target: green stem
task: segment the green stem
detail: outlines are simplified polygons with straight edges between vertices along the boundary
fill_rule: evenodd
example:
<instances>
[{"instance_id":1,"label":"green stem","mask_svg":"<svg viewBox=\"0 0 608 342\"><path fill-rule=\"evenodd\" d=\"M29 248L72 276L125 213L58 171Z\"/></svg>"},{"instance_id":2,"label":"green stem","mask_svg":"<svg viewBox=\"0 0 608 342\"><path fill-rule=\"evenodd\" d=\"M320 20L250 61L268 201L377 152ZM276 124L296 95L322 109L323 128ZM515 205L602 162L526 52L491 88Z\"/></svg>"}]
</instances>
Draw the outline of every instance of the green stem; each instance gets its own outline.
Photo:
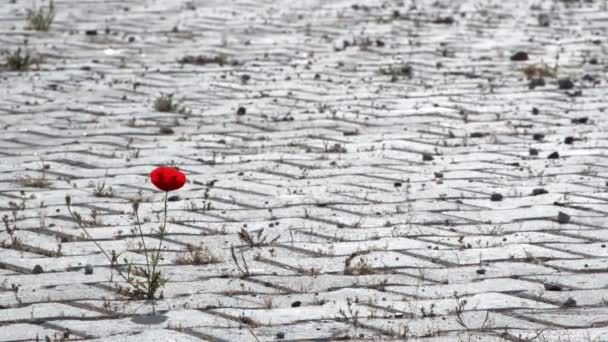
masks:
<instances>
[{"instance_id":1,"label":"green stem","mask_svg":"<svg viewBox=\"0 0 608 342\"><path fill-rule=\"evenodd\" d=\"M138 227L144 251L146 261L147 271L147 277L148 286L150 286L151 280L151 276L150 271L151 271L148 253L148 250L146 246L143 231L141 225L140 219L138 213L138 209L135 210L136 221L138 226Z\"/></svg>"},{"instance_id":2,"label":"green stem","mask_svg":"<svg viewBox=\"0 0 608 342\"><path fill-rule=\"evenodd\" d=\"M153 258L152 269L152 277L153 281L160 281L156 277L156 267L160 261L160 254L162 247L163 240L166 233L167 214L168 202L168 192L165 192L164 205L164 218L162 227L160 233L160 239L157 251L155 257ZM153 297L154 294L149 293L149 297Z\"/></svg>"},{"instance_id":3,"label":"green stem","mask_svg":"<svg viewBox=\"0 0 608 342\"><path fill-rule=\"evenodd\" d=\"M66 206L69 214L82 230L90 241L92 241L96 246L108 260L112 267L114 264L114 260L89 233L82 222L81 218L72 212L70 204ZM136 289L142 290L140 286L137 285L137 283L133 282L129 277L124 275L120 269L120 264L116 269L117 272L125 281Z\"/></svg>"}]
</instances>

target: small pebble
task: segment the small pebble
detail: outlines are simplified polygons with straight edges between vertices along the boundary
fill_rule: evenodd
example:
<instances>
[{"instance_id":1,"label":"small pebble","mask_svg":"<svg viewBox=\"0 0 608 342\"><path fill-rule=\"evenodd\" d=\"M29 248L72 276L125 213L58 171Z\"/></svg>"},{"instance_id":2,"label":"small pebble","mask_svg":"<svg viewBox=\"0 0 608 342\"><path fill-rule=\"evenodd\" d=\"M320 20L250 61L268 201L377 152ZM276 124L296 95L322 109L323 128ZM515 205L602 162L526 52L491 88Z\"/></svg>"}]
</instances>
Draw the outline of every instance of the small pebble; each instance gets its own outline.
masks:
<instances>
[{"instance_id":1,"label":"small pebble","mask_svg":"<svg viewBox=\"0 0 608 342\"><path fill-rule=\"evenodd\" d=\"M577 303L576 300L571 297L569 297L564 303L562 306L565 307L572 307L576 306Z\"/></svg>"},{"instance_id":2,"label":"small pebble","mask_svg":"<svg viewBox=\"0 0 608 342\"><path fill-rule=\"evenodd\" d=\"M33 274L40 274L44 272L42 266L38 264L36 265L35 265L32 271Z\"/></svg>"},{"instance_id":3,"label":"small pebble","mask_svg":"<svg viewBox=\"0 0 608 342\"><path fill-rule=\"evenodd\" d=\"M544 284L544 286L545 290L550 291L562 291L562 287L558 285L554 284Z\"/></svg>"},{"instance_id":4,"label":"small pebble","mask_svg":"<svg viewBox=\"0 0 608 342\"><path fill-rule=\"evenodd\" d=\"M434 160L433 156L432 155L427 153L423 153L422 157L423 161L430 161Z\"/></svg>"},{"instance_id":5,"label":"small pebble","mask_svg":"<svg viewBox=\"0 0 608 342\"><path fill-rule=\"evenodd\" d=\"M558 80L558 88L562 90L568 90L574 88L574 83L570 80L571 79L566 78Z\"/></svg>"},{"instance_id":6,"label":"small pebble","mask_svg":"<svg viewBox=\"0 0 608 342\"><path fill-rule=\"evenodd\" d=\"M89 264L87 264L84 269L84 271L85 275L89 275L93 274L94 270L94 269L93 265Z\"/></svg>"},{"instance_id":7,"label":"small pebble","mask_svg":"<svg viewBox=\"0 0 608 342\"><path fill-rule=\"evenodd\" d=\"M519 51L510 57L510 60L513 61L525 61L529 59L529 57L527 53L522 51Z\"/></svg>"},{"instance_id":8,"label":"small pebble","mask_svg":"<svg viewBox=\"0 0 608 342\"><path fill-rule=\"evenodd\" d=\"M503 195L498 193L493 193L491 196L491 201L502 201L503 199Z\"/></svg>"},{"instance_id":9,"label":"small pebble","mask_svg":"<svg viewBox=\"0 0 608 342\"><path fill-rule=\"evenodd\" d=\"M560 211L558 214L557 220L560 224L564 224L569 223L570 219L570 215L567 214Z\"/></svg>"}]
</instances>

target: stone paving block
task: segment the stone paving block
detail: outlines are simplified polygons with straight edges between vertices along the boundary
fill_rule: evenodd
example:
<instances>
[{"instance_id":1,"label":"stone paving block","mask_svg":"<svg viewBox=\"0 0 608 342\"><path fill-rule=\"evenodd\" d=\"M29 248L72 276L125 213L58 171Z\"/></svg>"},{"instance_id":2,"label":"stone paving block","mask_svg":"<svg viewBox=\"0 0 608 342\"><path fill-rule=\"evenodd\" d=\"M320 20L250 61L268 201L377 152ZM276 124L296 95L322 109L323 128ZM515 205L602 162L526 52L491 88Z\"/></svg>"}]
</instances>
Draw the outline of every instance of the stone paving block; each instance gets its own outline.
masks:
<instances>
[{"instance_id":1,"label":"stone paving block","mask_svg":"<svg viewBox=\"0 0 608 342\"><path fill-rule=\"evenodd\" d=\"M606 327L602 327L600 328L578 329L550 329L539 331L535 331L512 329L507 330L508 336L511 336L515 338L522 338L526 339L535 337L548 340L579 341L602 341L606 339L608 333Z\"/></svg>"},{"instance_id":2,"label":"stone paving block","mask_svg":"<svg viewBox=\"0 0 608 342\"><path fill-rule=\"evenodd\" d=\"M154 329L153 331L149 330L138 333L129 333L110 336L91 340L89 341L102 342L120 342L143 341L157 342L168 341L198 342L202 340L200 338L183 333L170 329Z\"/></svg>"},{"instance_id":3,"label":"stone paving block","mask_svg":"<svg viewBox=\"0 0 608 342\"><path fill-rule=\"evenodd\" d=\"M459 317L454 315L422 318L400 318L368 319L363 323L367 326L377 328L403 338L411 339L436 336L440 338L441 330L457 331L464 335L465 332L469 331L473 334L476 330L499 331L513 327L520 327L523 329L545 329L545 325L524 320L504 315L500 313L491 312L487 315L481 311L464 311Z\"/></svg>"},{"instance_id":4,"label":"stone paving block","mask_svg":"<svg viewBox=\"0 0 608 342\"><path fill-rule=\"evenodd\" d=\"M19 323L15 324L7 325L0 326L0 341L6 342L13 341L34 341L37 339L42 340L47 336L52 337L56 337L63 336L62 332L55 330L46 328L38 325L25 323Z\"/></svg>"},{"instance_id":5,"label":"stone paving block","mask_svg":"<svg viewBox=\"0 0 608 342\"><path fill-rule=\"evenodd\" d=\"M0 322L5 323L30 320L33 321L43 321L55 318L68 317L84 318L97 317L102 316L98 313L81 309L68 305L60 303L41 303L22 307L2 310L0 314Z\"/></svg>"},{"instance_id":6,"label":"stone paving block","mask_svg":"<svg viewBox=\"0 0 608 342\"><path fill-rule=\"evenodd\" d=\"M108 320L97 320L94 329L89 329L87 321L75 320L57 320L52 323L59 327L75 332L84 332L91 337L108 337L122 333L134 333L167 328L178 329L190 328L195 326L227 327L235 326L236 323L227 319L196 310L174 310L167 313L167 315L143 316L133 319L129 318Z\"/></svg>"}]
</instances>

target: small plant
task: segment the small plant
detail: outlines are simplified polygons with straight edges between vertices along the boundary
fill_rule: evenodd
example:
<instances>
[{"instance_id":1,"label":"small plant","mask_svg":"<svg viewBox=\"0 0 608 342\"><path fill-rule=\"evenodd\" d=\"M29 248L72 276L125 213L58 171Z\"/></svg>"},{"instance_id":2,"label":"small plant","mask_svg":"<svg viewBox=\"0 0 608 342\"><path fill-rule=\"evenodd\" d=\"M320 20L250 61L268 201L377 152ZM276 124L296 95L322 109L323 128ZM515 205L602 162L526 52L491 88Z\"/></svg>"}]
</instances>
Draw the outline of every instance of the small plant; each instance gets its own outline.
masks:
<instances>
[{"instance_id":1,"label":"small plant","mask_svg":"<svg viewBox=\"0 0 608 342\"><path fill-rule=\"evenodd\" d=\"M111 198L115 196L115 194L111 186L107 186L104 177L104 180L100 183L95 184L94 186L95 188L93 193L95 197L106 197Z\"/></svg>"},{"instance_id":2,"label":"small plant","mask_svg":"<svg viewBox=\"0 0 608 342\"><path fill-rule=\"evenodd\" d=\"M235 248L234 246L231 246L231 256L237 268L241 274L241 278L246 278L250 276L251 274L245 258L244 253L242 249L239 249L241 260L240 262L236 253Z\"/></svg>"},{"instance_id":3,"label":"small plant","mask_svg":"<svg viewBox=\"0 0 608 342\"><path fill-rule=\"evenodd\" d=\"M280 238L280 235L275 237L268 241L268 236L263 234L264 229L258 230L257 234L253 235L249 234L249 232L242 228L238 235L241 241L245 242L250 248L252 248L272 245L274 243Z\"/></svg>"},{"instance_id":4,"label":"small plant","mask_svg":"<svg viewBox=\"0 0 608 342\"><path fill-rule=\"evenodd\" d=\"M34 177L26 175L24 176L21 175L17 177L16 181L22 186L26 187L45 188L49 187L51 183L46 176L46 170L50 167L42 162L42 166L39 172L41 173L40 176Z\"/></svg>"},{"instance_id":5,"label":"small plant","mask_svg":"<svg viewBox=\"0 0 608 342\"><path fill-rule=\"evenodd\" d=\"M210 64L217 64L221 66L228 64L229 62L226 54L220 53L215 56L211 57L198 55L198 56L187 55L178 60L179 63L184 64L191 64L200 66ZM229 63L233 65L237 65L239 63L234 61Z\"/></svg>"},{"instance_id":6,"label":"small plant","mask_svg":"<svg viewBox=\"0 0 608 342\"><path fill-rule=\"evenodd\" d=\"M38 58L34 57L31 53L20 48L17 48L16 50L8 54L6 58L6 62L3 66L5 70L12 71L28 71L33 64L39 64L41 60Z\"/></svg>"},{"instance_id":7,"label":"small plant","mask_svg":"<svg viewBox=\"0 0 608 342\"><path fill-rule=\"evenodd\" d=\"M154 109L159 112L168 112L184 114L191 114L191 111L186 108L185 106L181 106L179 102L175 99L173 94L162 94L154 100ZM166 132L162 134L167 134Z\"/></svg>"},{"instance_id":8,"label":"small plant","mask_svg":"<svg viewBox=\"0 0 608 342\"><path fill-rule=\"evenodd\" d=\"M163 288L167 280L158 268L160 264L162 246L166 233L168 198L169 191L177 190L185 184L186 178L184 174L177 169L165 167L158 167L150 173L151 182L158 188L165 192L164 201L164 212L163 221L158 234L159 244L154 250L147 247L139 215L139 200L132 200L133 213L136 220L137 228L145 258L146 264L142 266L132 263L126 257L121 258L121 253L117 253L113 250L108 252L91 236L87 228L91 223L83 218L78 212L72 210L70 196L66 196L65 200L68 212L72 218L80 227L88 239L94 243L110 263L112 270L116 270L118 274L129 286L116 285L117 292L133 299L143 299L154 300L162 297L162 293L157 296L158 291Z\"/></svg>"},{"instance_id":9,"label":"small plant","mask_svg":"<svg viewBox=\"0 0 608 342\"><path fill-rule=\"evenodd\" d=\"M45 31L45 32L49 30L54 20L56 12L55 11L54 0L49 0L48 9L41 7L34 9L28 9L27 14L27 20L29 24L27 28L38 31Z\"/></svg>"},{"instance_id":10,"label":"small plant","mask_svg":"<svg viewBox=\"0 0 608 342\"><path fill-rule=\"evenodd\" d=\"M369 265L366 259L361 256L368 253L372 251L366 251L364 252L357 252L353 253L345 260L344 273L346 275L369 275L378 273ZM359 257L357 261L353 263L353 261Z\"/></svg>"},{"instance_id":11,"label":"small plant","mask_svg":"<svg viewBox=\"0 0 608 342\"><path fill-rule=\"evenodd\" d=\"M557 65L550 67L546 64L540 64L538 65L530 65L522 69L522 71L528 80L532 79L548 77L547 78L557 78L557 69L558 69Z\"/></svg>"},{"instance_id":12,"label":"small plant","mask_svg":"<svg viewBox=\"0 0 608 342\"><path fill-rule=\"evenodd\" d=\"M18 229L17 226L17 222L24 217L19 214L26 209L26 201L27 199L24 192L22 190L21 195L21 202L19 203L13 201L9 201L9 207L11 215L5 214L1 217L6 231L9 236L10 240L10 245L7 246L5 241L0 241L0 246L4 247L8 247L12 248L16 250L23 250L24 247L21 240L15 233Z\"/></svg>"},{"instance_id":13,"label":"small plant","mask_svg":"<svg viewBox=\"0 0 608 342\"><path fill-rule=\"evenodd\" d=\"M395 82L396 81L402 76L409 78L411 78L413 74L413 70L411 66L407 64L406 65L396 66L389 66L386 68L381 68L377 71L380 75L391 76L391 82Z\"/></svg>"},{"instance_id":14,"label":"small plant","mask_svg":"<svg viewBox=\"0 0 608 342\"><path fill-rule=\"evenodd\" d=\"M359 310L356 309L356 304L352 302L351 298L347 298L347 304L346 311L344 308L340 308L338 312L341 317L343 321L349 322L355 327L359 327Z\"/></svg>"},{"instance_id":15,"label":"small plant","mask_svg":"<svg viewBox=\"0 0 608 342\"><path fill-rule=\"evenodd\" d=\"M156 99L154 103L154 109L160 112L174 112L178 110L179 105L174 101L173 94L163 94L156 98Z\"/></svg>"},{"instance_id":16,"label":"small plant","mask_svg":"<svg viewBox=\"0 0 608 342\"><path fill-rule=\"evenodd\" d=\"M207 247L200 247L198 248L191 245L187 245L187 251L178 255L174 260L175 263L179 265L204 265L216 263L220 263L222 260L218 257L212 254Z\"/></svg>"},{"instance_id":17,"label":"small plant","mask_svg":"<svg viewBox=\"0 0 608 342\"><path fill-rule=\"evenodd\" d=\"M347 149L342 145L338 143L332 145L328 144L330 143L324 142L324 152L327 153L346 153L347 151Z\"/></svg>"}]
</instances>

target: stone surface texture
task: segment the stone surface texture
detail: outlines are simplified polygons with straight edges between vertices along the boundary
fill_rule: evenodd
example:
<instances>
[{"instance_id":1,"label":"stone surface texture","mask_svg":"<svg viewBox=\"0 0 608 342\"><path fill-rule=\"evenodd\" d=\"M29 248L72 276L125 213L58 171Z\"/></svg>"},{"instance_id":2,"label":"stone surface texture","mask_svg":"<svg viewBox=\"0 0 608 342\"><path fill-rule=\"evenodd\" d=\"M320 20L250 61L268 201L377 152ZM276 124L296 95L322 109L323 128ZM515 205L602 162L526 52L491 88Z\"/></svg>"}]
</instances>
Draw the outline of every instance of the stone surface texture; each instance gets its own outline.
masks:
<instances>
[{"instance_id":1,"label":"stone surface texture","mask_svg":"<svg viewBox=\"0 0 608 342\"><path fill-rule=\"evenodd\" d=\"M0 341L404 341L608 341L608 182L606 98L608 3L602 0L222 0L55 0L55 19L47 32L28 29L28 9L49 6L45 1L0 0L0 214L4 217L0 231ZM178 166L189 178L185 187L170 194L169 217L160 270L169 279L157 302L133 299L115 289L120 279L96 246L69 216L64 199L69 194L73 208L89 221L89 234L101 247L121 253L134 262L145 263L130 202L139 197L146 246L158 245L164 195L148 181L148 172L160 165ZM19 50L37 60L26 71L12 71L9 61ZM171 97L169 109L158 105Z\"/></svg>"}]
</instances>

